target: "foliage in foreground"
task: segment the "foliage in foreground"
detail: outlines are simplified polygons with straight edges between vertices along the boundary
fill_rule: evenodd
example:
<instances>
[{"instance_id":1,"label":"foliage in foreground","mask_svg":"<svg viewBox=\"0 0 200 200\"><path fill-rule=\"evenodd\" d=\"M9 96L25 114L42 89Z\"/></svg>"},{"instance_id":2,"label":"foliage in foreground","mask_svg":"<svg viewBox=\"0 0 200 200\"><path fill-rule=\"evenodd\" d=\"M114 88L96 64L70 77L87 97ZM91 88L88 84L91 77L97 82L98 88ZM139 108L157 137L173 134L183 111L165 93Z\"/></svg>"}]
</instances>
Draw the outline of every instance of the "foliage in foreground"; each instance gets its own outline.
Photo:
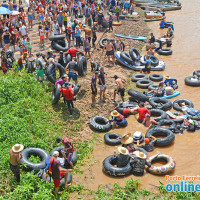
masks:
<instances>
[{"instance_id":1,"label":"foliage in foreground","mask_svg":"<svg viewBox=\"0 0 200 200\"><path fill-rule=\"evenodd\" d=\"M17 143L22 143L25 147L39 147L44 149L49 152L56 146L56 137L59 136L62 131L67 132L69 137L71 133L75 135L78 130L77 127L82 127L79 121L74 124L77 126L69 126L70 123L73 124L72 122L65 120L57 113L52 110L51 97L51 89L46 83L40 83L31 75L24 72L20 73L10 72L0 78L0 150L1 163L0 168L0 199L21 199L25 200L34 199L54 199L53 192L54 189L53 184L46 183L31 173L27 173L23 172L20 185L15 184L14 177L9 168L9 151L12 146ZM92 141L89 142L81 143L75 146L79 157L76 169L78 173L80 170L80 166L84 164L83 159L93 150ZM68 199L70 194L63 192L61 199ZM34 162L38 161L38 157L31 157L30 160ZM64 122L66 126L62 126ZM69 131L68 127L72 128Z\"/></svg>"}]
</instances>

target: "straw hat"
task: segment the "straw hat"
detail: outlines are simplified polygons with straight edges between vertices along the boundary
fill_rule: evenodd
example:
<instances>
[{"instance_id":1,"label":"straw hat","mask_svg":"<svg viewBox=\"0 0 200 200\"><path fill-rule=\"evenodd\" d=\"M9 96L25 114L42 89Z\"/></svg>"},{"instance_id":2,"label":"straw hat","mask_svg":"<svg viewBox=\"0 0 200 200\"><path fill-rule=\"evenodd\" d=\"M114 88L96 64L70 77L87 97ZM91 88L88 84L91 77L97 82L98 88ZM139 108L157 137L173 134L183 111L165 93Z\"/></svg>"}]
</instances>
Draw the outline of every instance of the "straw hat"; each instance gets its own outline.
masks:
<instances>
[{"instance_id":1,"label":"straw hat","mask_svg":"<svg viewBox=\"0 0 200 200\"><path fill-rule=\"evenodd\" d=\"M117 117L121 114L117 113L119 112L115 110L111 112L111 116L116 117Z\"/></svg>"},{"instance_id":2,"label":"straw hat","mask_svg":"<svg viewBox=\"0 0 200 200\"><path fill-rule=\"evenodd\" d=\"M123 135L121 139L121 143L124 144L129 144L133 143L133 137L131 137L131 133L130 133Z\"/></svg>"},{"instance_id":3,"label":"straw hat","mask_svg":"<svg viewBox=\"0 0 200 200\"><path fill-rule=\"evenodd\" d=\"M99 13L103 13L102 9L101 11L100 9Z\"/></svg>"},{"instance_id":4,"label":"straw hat","mask_svg":"<svg viewBox=\"0 0 200 200\"><path fill-rule=\"evenodd\" d=\"M119 154L120 153L126 155L130 154L129 153L129 152L126 148L122 147L118 147Z\"/></svg>"},{"instance_id":5,"label":"straw hat","mask_svg":"<svg viewBox=\"0 0 200 200\"><path fill-rule=\"evenodd\" d=\"M134 151L133 154L140 158L145 159L148 157L142 152L138 151Z\"/></svg>"},{"instance_id":6,"label":"straw hat","mask_svg":"<svg viewBox=\"0 0 200 200\"><path fill-rule=\"evenodd\" d=\"M25 147L21 144L16 144L12 147L12 151L16 153L21 152L24 148Z\"/></svg>"},{"instance_id":7,"label":"straw hat","mask_svg":"<svg viewBox=\"0 0 200 200\"><path fill-rule=\"evenodd\" d=\"M171 78L168 74L166 77L165 75L165 79L171 79Z\"/></svg>"},{"instance_id":8,"label":"straw hat","mask_svg":"<svg viewBox=\"0 0 200 200\"><path fill-rule=\"evenodd\" d=\"M107 14L112 15L112 13L110 12Z\"/></svg>"}]
</instances>

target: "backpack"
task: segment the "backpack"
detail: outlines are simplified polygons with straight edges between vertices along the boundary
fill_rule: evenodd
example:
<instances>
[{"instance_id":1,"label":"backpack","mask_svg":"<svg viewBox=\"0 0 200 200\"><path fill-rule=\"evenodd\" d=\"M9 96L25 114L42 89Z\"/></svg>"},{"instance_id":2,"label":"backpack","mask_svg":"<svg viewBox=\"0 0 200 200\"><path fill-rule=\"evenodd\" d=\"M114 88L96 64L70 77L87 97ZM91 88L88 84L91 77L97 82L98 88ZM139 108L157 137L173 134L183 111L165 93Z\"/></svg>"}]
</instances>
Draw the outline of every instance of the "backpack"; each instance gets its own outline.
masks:
<instances>
[{"instance_id":1,"label":"backpack","mask_svg":"<svg viewBox=\"0 0 200 200\"><path fill-rule=\"evenodd\" d=\"M52 175L52 169L51 165L53 162L53 158L47 158L45 159L46 169L45 167L46 175L46 179L49 175L51 179Z\"/></svg>"}]
</instances>

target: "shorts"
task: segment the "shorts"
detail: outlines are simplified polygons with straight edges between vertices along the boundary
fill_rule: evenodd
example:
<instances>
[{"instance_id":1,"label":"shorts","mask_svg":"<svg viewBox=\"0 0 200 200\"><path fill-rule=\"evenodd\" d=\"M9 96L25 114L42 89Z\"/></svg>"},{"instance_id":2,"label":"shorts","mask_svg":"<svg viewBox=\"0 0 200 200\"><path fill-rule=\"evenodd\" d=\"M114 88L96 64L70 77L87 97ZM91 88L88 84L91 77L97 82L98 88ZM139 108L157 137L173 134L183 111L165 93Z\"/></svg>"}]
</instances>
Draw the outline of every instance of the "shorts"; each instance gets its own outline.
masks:
<instances>
[{"instance_id":1,"label":"shorts","mask_svg":"<svg viewBox=\"0 0 200 200\"><path fill-rule=\"evenodd\" d=\"M48 31L50 30L45 30L46 33L50 32Z\"/></svg>"},{"instance_id":2,"label":"shorts","mask_svg":"<svg viewBox=\"0 0 200 200\"><path fill-rule=\"evenodd\" d=\"M28 19L33 19L33 15L28 15Z\"/></svg>"},{"instance_id":3,"label":"shorts","mask_svg":"<svg viewBox=\"0 0 200 200\"><path fill-rule=\"evenodd\" d=\"M44 70L38 70L37 75L37 76L42 77L44 77Z\"/></svg>"},{"instance_id":4,"label":"shorts","mask_svg":"<svg viewBox=\"0 0 200 200\"><path fill-rule=\"evenodd\" d=\"M86 7L85 6L85 4L82 4L82 8Z\"/></svg>"},{"instance_id":5,"label":"shorts","mask_svg":"<svg viewBox=\"0 0 200 200\"><path fill-rule=\"evenodd\" d=\"M67 24L67 21L64 21L64 26L67 26L68 22Z\"/></svg>"},{"instance_id":6,"label":"shorts","mask_svg":"<svg viewBox=\"0 0 200 200\"><path fill-rule=\"evenodd\" d=\"M74 41L75 35L75 33L72 33L72 38Z\"/></svg>"},{"instance_id":7,"label":"shorts","mask_svg":"<svg viewBox=\"0 0 200 200\"><path fill-rule=\"evenodd\" d=\"M92 92L93 95L97 94L97 90L96 86L94 90L91 86Z\"/></svg>"},{"instance_id":8,"label":"shorts","mask_svg":"<svg viewBox=\"0 0 200 200\"><path fill-rule=\"evenodd\" d=\"M41 34L40 39L44 39L44 35L42 35Z\"/></svg>"},{"instance_id":9,"label":"shorts","mask_svg":"<svg viewBox=\"0 0 200 200\"><path fill-rule=\"evenodd\" d=\"M125 89L123 88L119 88L118 90L118 94L119 94L123 97L124 97ZM115 91L117 91L116 89Z\"/></svg>"},{"instance_id":10,"label":"shorts","mask_svg":"<svg viewBox=\"0 0 200 200\"><path fill-rule=\"evenodd\" d=\"M106 83L104 86L100 85L98 86L100 86L100 90L104 90L106 87Z\"/></svg>"},{"instance_id":11,"label":"shorts","mask_svg":"<svg viewBox=\"0 0 200 200\"><path fill-rule=\"evenodd\" d=\"M60 182L63 177L65 173L66 172L60 172L60 179L53 179L55 188L59 187L60 186Z\"/></svg>"},{"instance_id":12,"label":"shorts","mask_svg":"<svg viewBox=\"0 0 200 200\"><path fill-rule=\"evenodd\" d=\"M4 40L5 45L6 44L9 44L10 42L10 40Z\"/></svg>"},{"instance_id":13,"label":"shorts","mask_svg":"<svg viewBox=\"0 0 200 200\"><path fill-rule=\"evenodd\" d=\"M69 36L68 34L66 37L67 41L69 39L71 39L71 35Z\"/></svg>"},{"instance_id":14,"label":"shorts","mask_svg":"<svg viewBox=\"0 0 200 200\"><path fill-rule=\"evenodd\" d=\"M142 123L144 119L138 119L136 120L140 123Z\"/></svg>"},{"instance_id":15,"label":"shorts","mask_svg":"<svg viewBox=\"0 0 200 200\"><path fill-rule=\"evenodd\" d=\"M32 48L27 48L29 54L30 53L31 53Z\"/></svg>"},{"instance_id":16,"label":"shorts","mask_svg":"<svg viewBox=\"0 0 200 200\"><path fill-rule=\"evenodd\" d=\"M62 28L62 24L59 24L59 27Z\"/></svg>"},{"instance_id":17,"label":"shorts","mask_svg":"<svg viewBox=\"0 0 200 200\"><path fill-rule=\"evenodd\" d=\"M88 53L86 52L90 52L90 48L85 48L85 52Z\"/></svg>"},{"instance_id":18,"label":"shorts","mask_svg":"<svg viewBox=\"0 0 200 200\"><path fill-rule=\"evenodd\" d=\"M98 21L98 25L101 25L102 23L102 21Z\"/></svg>"},{"instance_id":19,"label":"shorts","mask_svg":"<svg viewBox=\"0 0 200 200\"><path fill-rule=\"evenodd\" d=\"M150 70L150 68L145 68L141 70L144 72L150 73L151 68Z\"/></svg>"},{"instance_id":20,"label":"shorts","mask_svg":"<svg viewBox=\"0 0 200 200\"><path fill-rule=\"evenodd\" d=\"M114 54L113 50L109 51L106 51L106 55L109 56L115 55Z\"/></svg>"},{"instance_id":21,"label":"shorts","mask_svg":"<svg viewBox=\"0 0 200 200\"><path fill-rule=\"evenodd\" d=\"M77 74L72 72L70 72L69 71L68 76L70 80L72 78L75 82L77 79Z\"/></svg>"}]
</instances>

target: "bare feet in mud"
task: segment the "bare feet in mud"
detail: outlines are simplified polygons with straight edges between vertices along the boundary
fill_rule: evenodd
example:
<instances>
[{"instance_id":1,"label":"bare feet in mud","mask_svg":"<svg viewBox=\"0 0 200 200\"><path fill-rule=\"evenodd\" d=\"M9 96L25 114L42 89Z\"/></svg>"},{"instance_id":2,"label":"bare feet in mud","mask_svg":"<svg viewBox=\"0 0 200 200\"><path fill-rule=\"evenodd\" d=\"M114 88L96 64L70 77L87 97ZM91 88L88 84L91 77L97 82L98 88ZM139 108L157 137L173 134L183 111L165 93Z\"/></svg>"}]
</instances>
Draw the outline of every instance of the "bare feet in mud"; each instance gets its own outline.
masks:
<instances>
[{"instance_id":1,"label":"bare feet in mud","mask_svg":"<svg viewBox=\"0 0 200 200\"><path fill-rule=\"evenodd\" d=\"M69 184L65 184L65 188L69 187L71 184L70 182Z\"/></svg>"}]
</instances>

